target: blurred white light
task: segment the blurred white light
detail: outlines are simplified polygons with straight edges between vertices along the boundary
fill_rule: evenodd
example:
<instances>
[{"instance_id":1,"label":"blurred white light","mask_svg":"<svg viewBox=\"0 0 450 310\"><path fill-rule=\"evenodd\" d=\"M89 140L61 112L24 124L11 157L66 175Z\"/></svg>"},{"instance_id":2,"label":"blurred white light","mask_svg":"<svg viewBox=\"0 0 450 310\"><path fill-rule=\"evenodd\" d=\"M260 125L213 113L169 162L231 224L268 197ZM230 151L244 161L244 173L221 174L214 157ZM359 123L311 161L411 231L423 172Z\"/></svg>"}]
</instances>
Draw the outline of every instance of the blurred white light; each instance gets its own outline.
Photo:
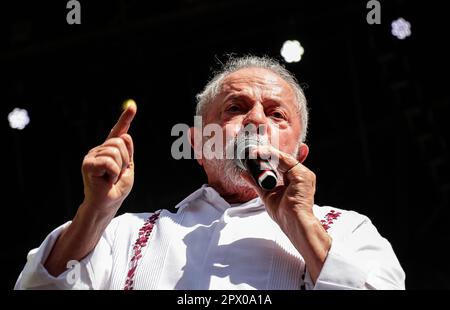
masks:
<instances>
[{"instance_id":1,"label":"blurred white light","mask_svg":"<svg viewBox=\"0 0 450 310\"><path fill-rule=\"evenodd\" d=\"M411 25L409 22L402 18L398 18L398 19L392 22L391 25L392 28L391 33L396 37L402 40L411 35Z\"/></svg>"},{"instance_id":2,"label":"blurred white light","mask_svg":"<svg viewBox=\"0 0 450 310\"><path fill-rule=\"evenodd\" d=\"M29 124L30 120L28 113L25 109L15 108L13 111L8 114L8 120L11 128L21 130L23 129Z\"/></svg>"},{"instance_id":3,"label":"blurred white light","mask_svg":"<svg viewBox=\"0 0 450 310\"><path fill-rule=\"evenodd\" d=\"M304 53L304 49L301 45L299 41L295 40L288 40L286 41L285 41L281 49L281 54L285 60L286 62L290 63L294 62L298 62L302 59L301 58Z\"/></svg>"}]
</instances>

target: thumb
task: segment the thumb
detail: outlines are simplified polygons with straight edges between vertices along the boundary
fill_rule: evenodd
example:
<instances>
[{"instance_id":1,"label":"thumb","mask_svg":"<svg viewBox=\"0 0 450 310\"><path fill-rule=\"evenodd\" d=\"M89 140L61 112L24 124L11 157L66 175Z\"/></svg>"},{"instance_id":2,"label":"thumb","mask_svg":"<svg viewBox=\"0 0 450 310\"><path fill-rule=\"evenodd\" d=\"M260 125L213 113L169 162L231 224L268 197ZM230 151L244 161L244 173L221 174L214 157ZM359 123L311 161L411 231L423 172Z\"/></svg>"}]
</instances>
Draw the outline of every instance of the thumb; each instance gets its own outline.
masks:
<instances>
[{"instance_id":1,"label":"thumb","mask_svg":"<svg viewBox=\"0 0 450 310\"><path fill-rule=\"evenodd\" d=\"M132 137L128 134L122 134L120 137L125 143L128 153L130 161L130 163L134 163L134 146Z\"/></svg>"},{"instance_id":2,"label":"thumb","mask_svg":"<svg viewBox=\"0 0 450 310\"><path fill-rule=\"evenodd\" d=\"M120 137L125 143L129 156L130 161L128 167L127 167L122 171L121 176L128 177L132 177L134 174L134 148L133 141L132 137L128 134L122 134Z\"/></svg>"}]
</instances>

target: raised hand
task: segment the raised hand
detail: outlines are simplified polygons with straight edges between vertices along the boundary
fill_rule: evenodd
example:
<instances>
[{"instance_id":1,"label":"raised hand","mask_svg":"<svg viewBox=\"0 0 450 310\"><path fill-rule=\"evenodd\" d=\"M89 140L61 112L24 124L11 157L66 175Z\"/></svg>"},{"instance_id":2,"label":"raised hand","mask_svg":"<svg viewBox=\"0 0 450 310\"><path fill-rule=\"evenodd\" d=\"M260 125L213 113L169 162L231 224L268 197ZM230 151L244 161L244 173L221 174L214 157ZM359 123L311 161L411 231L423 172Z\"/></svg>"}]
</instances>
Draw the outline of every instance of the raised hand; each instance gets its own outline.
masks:
<instances>
[{"instance_id":1,"label":"raised hand","mask_svg":"<svg viewBox=\"0 0 450 310\"><path fill-rule=\"evenodd\" d=\"M57 276L66 270L67 262L71 260L81 260L95 248L104 231L131 190L134 179L133 144L131 136L126 134L137 111L136 105L132 104L124 111L104 143L90 150L83 160L82 169L85 197L70 225L61 232L46 261L43 265L51 275Z\"/></svg>"},{"instance_id":2,"label":"raised hand","mask_svg":"<svg viewBox=\"0 0 450 310\"><path fill-rule=\"evenodd\" d=\"M83 160L82 167L82 171L84 186L85 204L91 207L107 211L108 208L118 208L130 192L134 181L133 142L131 136L127 133L131 123L137 111L136 105L133 104L128 106L112 129L104 143L90 150Z\"/></svg>"}]
</instances>

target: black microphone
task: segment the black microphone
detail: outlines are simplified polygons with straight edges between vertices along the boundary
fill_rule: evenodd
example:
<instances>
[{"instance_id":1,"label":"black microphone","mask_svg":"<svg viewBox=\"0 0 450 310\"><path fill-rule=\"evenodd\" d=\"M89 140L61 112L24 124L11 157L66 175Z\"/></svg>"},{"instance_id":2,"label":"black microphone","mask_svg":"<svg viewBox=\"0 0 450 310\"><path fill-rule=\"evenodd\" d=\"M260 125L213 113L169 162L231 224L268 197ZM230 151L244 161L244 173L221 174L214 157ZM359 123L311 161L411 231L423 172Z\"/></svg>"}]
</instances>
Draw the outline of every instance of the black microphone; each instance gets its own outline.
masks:
<instances>
[{"instance_id":1,"label":"black microphone","mask_svg":"<svg viewBox=\"0 0 450 310\"><path fill-rule=\"evenodd\" d=\"M271 190L276 187L278 178L274 168L272 166L269 161L264 159L258 158L250 158L249 154L251 149L261 144L258 140L246 137L247 138L239 139L237 140L236 149L236 156L237 154L236 162L237 166L249 172L257 184L264 190Z\"/></svg>"}]
</instances>

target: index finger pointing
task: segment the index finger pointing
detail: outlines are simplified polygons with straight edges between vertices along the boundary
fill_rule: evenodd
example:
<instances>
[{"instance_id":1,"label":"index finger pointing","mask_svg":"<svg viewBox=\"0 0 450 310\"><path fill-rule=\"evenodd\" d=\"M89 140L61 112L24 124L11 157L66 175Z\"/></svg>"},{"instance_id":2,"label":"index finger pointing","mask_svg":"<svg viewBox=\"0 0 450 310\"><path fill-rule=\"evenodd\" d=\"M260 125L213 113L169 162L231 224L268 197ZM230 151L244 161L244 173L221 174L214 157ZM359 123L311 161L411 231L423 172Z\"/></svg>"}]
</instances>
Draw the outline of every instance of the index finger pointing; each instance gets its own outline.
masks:
<instances>
[{"instance_id":1,"label":"index finger pointing","mask_svg":"<svg viewBox=\"0 0 450 310\"><path fill-rule=\"evenodd\" d=\"M126 109L121 115L119 119L110 132L107 138L108 139L114 137L118 137L122 135L123 134L127 133L132 121L135 116L137 112L137 107L133 100L127 107Z\"/></svg>"}]
</instances>

